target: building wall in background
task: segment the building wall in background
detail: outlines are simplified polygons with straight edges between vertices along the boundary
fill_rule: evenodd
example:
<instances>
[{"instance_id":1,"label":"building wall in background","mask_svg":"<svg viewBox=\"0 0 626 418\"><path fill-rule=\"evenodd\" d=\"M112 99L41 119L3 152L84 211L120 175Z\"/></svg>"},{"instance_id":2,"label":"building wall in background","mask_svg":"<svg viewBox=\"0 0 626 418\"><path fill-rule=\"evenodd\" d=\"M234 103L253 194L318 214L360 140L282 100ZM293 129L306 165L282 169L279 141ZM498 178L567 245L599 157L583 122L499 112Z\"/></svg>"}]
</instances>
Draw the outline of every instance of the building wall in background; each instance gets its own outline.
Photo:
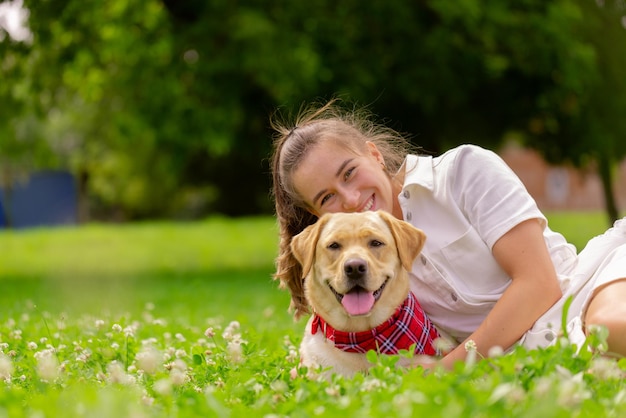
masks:
<instances>
[{"instance_id":1,"label":"building wall in background","mask_svg":"<svg viewBox=\"0 0 626 418\"><path fill-rule=\"evenodd\" d=\"M535 199L541 210L581 210L596 211L605 209L601 180L594 170L582 171L569 166L555 166L547 164L537 152L511 144L500 150L499 154L520 178L530 193ZM614 187L618 209L626 211L626 159L620 163L616 176Z\"/></svg>"}]
</instances>

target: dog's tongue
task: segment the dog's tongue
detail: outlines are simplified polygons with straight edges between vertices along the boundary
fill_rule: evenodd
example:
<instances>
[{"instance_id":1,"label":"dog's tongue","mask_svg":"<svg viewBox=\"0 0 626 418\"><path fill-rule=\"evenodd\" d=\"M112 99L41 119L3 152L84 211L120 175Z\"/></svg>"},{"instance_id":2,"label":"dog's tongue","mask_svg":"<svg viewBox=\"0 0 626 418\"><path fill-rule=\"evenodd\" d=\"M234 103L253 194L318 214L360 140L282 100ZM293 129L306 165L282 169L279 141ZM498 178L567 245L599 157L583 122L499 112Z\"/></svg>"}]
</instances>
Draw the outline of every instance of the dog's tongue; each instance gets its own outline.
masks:
<instances>
[{"instance_id":1,"label":"dog's tongue","mask_svg":"<svg viewBox=\"0 0 626 418\"><path fill-rule=\"evenodd\" d=\"M372 292L368 292L361 288L346 293L343 297L341 302L347 312L351 315L362 315L368 313L372 308L374 304L375 300Z\"/></svg>"}]
</instances>

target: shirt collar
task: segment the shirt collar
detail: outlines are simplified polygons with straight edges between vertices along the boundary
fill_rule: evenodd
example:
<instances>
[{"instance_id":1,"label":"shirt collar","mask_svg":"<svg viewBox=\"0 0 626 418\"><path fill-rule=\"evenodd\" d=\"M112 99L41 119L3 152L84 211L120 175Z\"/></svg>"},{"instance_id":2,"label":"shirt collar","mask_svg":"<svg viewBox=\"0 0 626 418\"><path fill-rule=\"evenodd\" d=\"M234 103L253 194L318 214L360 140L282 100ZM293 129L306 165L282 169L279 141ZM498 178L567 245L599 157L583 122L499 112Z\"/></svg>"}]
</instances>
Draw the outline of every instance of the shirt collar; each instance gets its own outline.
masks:
<instances>
[{"instance_id":1,"label":"shirt collar","mask_svg":"<svg viewBox=\"0 0 626 418\"><path fill-rule=\"evenodd\" d=\"M433 157L426 155L420 156L408 154L403 164L403 169L405 169L405 173L403 189L411 185L418 185L432 191L434 186L433 165Z\"/></svg>"}]
</instances>

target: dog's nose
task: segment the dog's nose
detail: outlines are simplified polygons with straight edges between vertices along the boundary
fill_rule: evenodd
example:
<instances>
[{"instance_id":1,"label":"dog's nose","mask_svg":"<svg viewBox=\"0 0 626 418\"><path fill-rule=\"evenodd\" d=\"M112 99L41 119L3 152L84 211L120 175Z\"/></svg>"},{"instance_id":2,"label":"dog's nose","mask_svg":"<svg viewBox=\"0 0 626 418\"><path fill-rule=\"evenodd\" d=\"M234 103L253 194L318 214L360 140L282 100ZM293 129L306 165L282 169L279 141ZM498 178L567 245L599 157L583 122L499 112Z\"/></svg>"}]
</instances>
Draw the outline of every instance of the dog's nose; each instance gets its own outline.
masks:
<instances>
[{"instance_id":1,"label":"dog's nose","mask_svg":"<svg viewBox=\"0 0 626 418\"><path fill-rule=\"evenodd\" d=\"M344 267L344 271L349 279L355 280L360 279L367 273L367 264L365 260L359 259L350 259L345 262Z\"/></svg>"}]
</instances>

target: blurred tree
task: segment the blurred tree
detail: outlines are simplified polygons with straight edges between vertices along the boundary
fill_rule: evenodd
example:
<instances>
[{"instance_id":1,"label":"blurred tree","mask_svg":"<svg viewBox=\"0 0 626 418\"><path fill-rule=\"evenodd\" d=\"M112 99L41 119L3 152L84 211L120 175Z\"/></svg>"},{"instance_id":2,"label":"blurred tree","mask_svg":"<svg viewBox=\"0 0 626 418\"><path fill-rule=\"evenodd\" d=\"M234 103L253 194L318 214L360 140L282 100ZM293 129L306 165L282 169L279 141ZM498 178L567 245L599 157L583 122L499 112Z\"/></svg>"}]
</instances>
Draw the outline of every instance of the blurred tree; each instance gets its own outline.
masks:
<instances>
[{"instance_id":1,"label":"blurred tree","mask_svg":"<svg viewBox=\"0 0 626 418\"><path fill-rule=\"evenodd\" d=\"M528 128L532 135L528 139L528 144L539 150L552 162L568 161L579 167L595 167L601 178L604 190L606 210L611 223L620 216L614 195L614 173L618 162L626 157L626 4L620 0L595 1L576 0L582 17L572 34L580 42L578 51L567 50L562 53L577 53L586 59L581 60L581 66L571 66L555 74L555 81L567 88L550 91L540 98L538 109Z\"/></svg>"},{"instance_id":2,"label":"blurred tree","mask_svg":"<svg viewBox=\"0 0 626 418\"><path fill-rule=\"evenodd\" d=\"M59 167L70 169L77 177L93 211L119 212L126 218L180 215L197 216L213 210L236 216L270 210L268 161L271 145L267 116L278 107L296 110L302 102L338 95L367 106L396 129L415 133L414 142L435 153L460 143L471 142L495 148L508 130L526 133L527 142L552 159L582 162L602 156L620 156L615 139L620 131L606 132L624 108L618 98L603 99L603 93L624 82L617 79L625 67L623 59L614 56L624 44L610 46L607 40L622 34L602 34L596 30L600 17L586 18L595 2L563 0L437 0L407 1L316 0L309 2L253 0L230 2L219 0L154 0L81 2L77 0L41 0L29 6L32 43L0 40L0 100L0 156L2 167ZM613 146L613 153L599 153L589 144L601 137Z\"/></svg>"}]
</instances>

